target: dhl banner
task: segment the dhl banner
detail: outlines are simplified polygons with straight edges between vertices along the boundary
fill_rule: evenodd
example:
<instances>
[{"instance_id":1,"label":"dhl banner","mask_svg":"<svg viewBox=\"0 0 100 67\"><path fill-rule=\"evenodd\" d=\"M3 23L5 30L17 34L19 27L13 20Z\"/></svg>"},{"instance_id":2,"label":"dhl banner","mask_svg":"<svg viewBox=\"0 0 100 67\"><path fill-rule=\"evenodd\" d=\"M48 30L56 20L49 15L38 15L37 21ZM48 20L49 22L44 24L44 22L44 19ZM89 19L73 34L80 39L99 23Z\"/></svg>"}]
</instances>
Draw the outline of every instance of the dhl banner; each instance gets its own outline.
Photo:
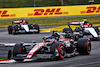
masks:
<instances>
[{"instance_id":1,"label":"dhl banner","mask_svg":"<svg viewBox=\"0 0 100 67\"><path fill-rule=\"evenodd\" d=\"M15 18L30 18L34 17L32 18L37 17L49 17L64 16L70 16L85 15L93 15L100 14L100 4L96 5L85 5L71 6L63 6L49 7L39 7L25 8L4 8L2 9L1 7L0 12L0 19L4 19Z\"/></svg>"}]
</instances>

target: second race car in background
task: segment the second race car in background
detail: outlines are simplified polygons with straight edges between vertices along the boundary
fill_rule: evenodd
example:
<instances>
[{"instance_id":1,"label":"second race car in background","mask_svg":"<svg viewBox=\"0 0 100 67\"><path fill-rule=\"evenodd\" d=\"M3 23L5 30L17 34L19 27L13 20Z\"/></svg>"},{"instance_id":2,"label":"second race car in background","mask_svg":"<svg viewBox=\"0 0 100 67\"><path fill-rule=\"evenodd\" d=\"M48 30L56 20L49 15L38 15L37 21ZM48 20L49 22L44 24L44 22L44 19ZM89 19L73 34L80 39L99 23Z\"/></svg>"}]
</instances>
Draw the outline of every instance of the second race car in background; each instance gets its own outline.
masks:
<instances>
[{"instance_id":1,"label":"second race car in background","mask_svg":"<svg viewBox=\"0 0 100 67\"><path fill-rule=\"evenodd\" d=\"M82 22L69 22L68 25L70 29L70 32L71 30L73 34L78 38L85 37L86 38L95 39L99 39L99 28L98 27L100 26L92 26L92 24L87 22L88 23L84 23L84 21ZM76 27L73 31L70 26L70 25L80 25L80 27ZM63 31L64 32L69 31L67 29L69 28L64 28Z\"/></svg>"},{"instance_id":2,"label":"second race car in background","mask_svg":"<svg viewBox=\"0 0 100 67\"><path fill-rule=\"evenodd\" d=\"M18 21L13 21L11 26L10 24L8 27L8 33L11 34L25 33L39 33L40 31L39 25L37 24L27 24L29 23L25 20L22 20ZM18 24L16 25L13 24Z\"/></svg>"}]
</instances>

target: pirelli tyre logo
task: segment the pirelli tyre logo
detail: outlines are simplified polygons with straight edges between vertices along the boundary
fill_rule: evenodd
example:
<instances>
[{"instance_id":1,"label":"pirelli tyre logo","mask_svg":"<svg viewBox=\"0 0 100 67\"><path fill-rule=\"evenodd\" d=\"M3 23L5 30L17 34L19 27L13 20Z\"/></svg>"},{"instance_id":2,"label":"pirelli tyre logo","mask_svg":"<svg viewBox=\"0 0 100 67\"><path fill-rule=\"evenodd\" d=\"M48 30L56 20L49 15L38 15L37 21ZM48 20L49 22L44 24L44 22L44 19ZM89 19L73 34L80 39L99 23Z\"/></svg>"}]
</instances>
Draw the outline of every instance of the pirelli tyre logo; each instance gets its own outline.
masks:
<instances>
[{"instance_id":1,"label":"pirelli tyre logo","mask_svg":"<svg viewBox=\"0 0 100 67\"><path fill-rule=\"evenodd\" d=\"M15 17L15 14L7 14L8 10L0 10L0 17Z\"/></svg>"},{"instance_id":2,"label":"pirelli tyre logo","mask_svg":"<svg viewBox=\"0 0 100 67\"><path fill-rule=\"evenodd\" d=\"M92 6L94 7L89 7L85 8L88 10L86 11L81 11L81 13L99 13L100 11L100 6L98 7Z\"/></svg>"},{"instance_id":3,"label":"pirelli tyre logo","mask_svg":"<svg viewBox=\"0 0 100 67\"><path fill-rule=\"evenodd\" d=\"M34 16L47 15L57 15L68 14L68 12L61 12L61 8L54 8L50 9L34 9L34 13L29 13L28 16Z\"/></svg>"}]
</instances>

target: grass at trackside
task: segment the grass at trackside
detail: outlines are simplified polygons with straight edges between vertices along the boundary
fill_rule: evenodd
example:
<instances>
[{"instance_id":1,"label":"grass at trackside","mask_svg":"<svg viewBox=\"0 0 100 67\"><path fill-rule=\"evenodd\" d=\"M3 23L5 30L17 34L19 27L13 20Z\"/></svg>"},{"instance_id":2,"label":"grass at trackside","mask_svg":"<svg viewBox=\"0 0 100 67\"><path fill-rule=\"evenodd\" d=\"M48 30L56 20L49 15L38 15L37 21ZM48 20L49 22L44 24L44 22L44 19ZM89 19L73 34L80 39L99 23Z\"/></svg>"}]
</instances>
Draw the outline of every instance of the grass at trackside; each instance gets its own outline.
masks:
<instances>
[{"instance_id":1,"label":"grass at trackside","mask_svg":"<svg viewBox=\"0 0 100 67\"><path fill-rule=\"evenodd\" d=\"M61 0L5 0L0 0L0 8L4 8L2 7L9 8L14 8L27 7L33 7L34 5L34 1L35 1L35 6L37 7L41 7L54 6L60 6L61 4ZM90 3L88 1L90 0L62 0L64 1L63 4L64 6L69 5L87 5ZM100 0L95 0L94 3L94 4L98 4L96 3L100 4ZM12 7L12 5L13 5L13 6Z\"/></svg>"},{"instance_id":2,"label":"grass at trackside","mask_svg":"<svg viewBox=\"0 0 100 67\"><path fill-rule=\"evenodd\" d=\"M27 7L34 7L34 0L0 0L0 8L4 8L2 7L9 8L14 8ZM61 2L58 0L35 0L35 6L38 7L52 6L61 5ZM13 5L13 6L12 7L12 5Z\"/></svg>"},{"instance_id":3,"label":"grass at trackside","mask_svg":"<svg viewBox=\"0 0 100 67\"><path fill-rule=\"evenodd\" d=\"M83 21L83 18L58 18L54 19L38 19L26 20L30 23L35 23L40 25L41 26L50 26L61 25L65 25L69 22L76 21ZM87 17L88 21L91 23L100 23L100 16L96 17ZM7 26L12 24L12 21L0 21L0 28L6 28Z\"/></svg>"}]
</instances>

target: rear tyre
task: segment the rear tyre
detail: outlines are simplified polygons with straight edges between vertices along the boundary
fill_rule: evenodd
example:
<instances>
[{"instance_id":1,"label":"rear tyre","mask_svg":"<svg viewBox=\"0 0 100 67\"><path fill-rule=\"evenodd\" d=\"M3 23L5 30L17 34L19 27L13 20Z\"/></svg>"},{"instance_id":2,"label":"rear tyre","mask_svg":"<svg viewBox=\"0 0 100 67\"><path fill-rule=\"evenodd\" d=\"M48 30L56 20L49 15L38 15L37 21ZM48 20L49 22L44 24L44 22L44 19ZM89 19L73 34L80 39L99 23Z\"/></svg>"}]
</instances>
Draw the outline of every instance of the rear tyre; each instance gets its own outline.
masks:
<instances>
[{"instance_id":1,"label":"rear tyre","mask_svg":"<svg viewBox=\"0 0 100 67\"><path fill-rule=\"evenodd\" d=\"M79 40L78 38L78 43L77 48L80 55L89 55L91 51L91 44L90 39L84 38L80 38Z\"/></svg>"},{"instance_id":2,"label":"rear tyre","mask_svg":"<svg viewBox=\"0 0 100 67\"><path fill-rule=\"evenodd\" d=\"M18 26L14 26L13 31L13 35L17 34L16 31L18 31Z\"/></svg>"},{"instance_id":3,"label":"rear tyre","mask_svg":"<svg viewBox=\"0 0 100 67\"><path fill-rule=\"evenodd\" d=\"M13 25L9 25L8 28L8 33L11 34L12 34L13 27L11 26Z\"/></svg>"},{"instance_id":4,"label":"rear tyre","mask_svg":"<svg viewBox=\"0 0 100 67\"><path fill-rule=\"evenodd\" d=\"M35 29L38 31L35 33L40 33L40 29L38 24L35 24Z\"/></svg>"},{"instance_id":5,"label":"rear tyre","mask_svg":"<svg viewBox=\"0 0 100 67\"><path fill-rule=\"evenodd\" d=\"M52 43L51 49L51 53L55 54L54 55L54 59L57 60L63 60L65 56L65 49L64 45L58 42L53 44Z\"/></svg>"},{"instance_id":6,"label":"rear tyre","mask_svg":"<svg viewBox=\"0 0 100 67\"><path fill-rule=\"evenodd\" d=\"M14 48L13 49L13 57L16 58L17 53L18 54L22 54L26 53L26 48L22 45L24 44L15 44ZM24 59L13 59L16 61L23 61Z\"/></svg>"}]
</instances>

